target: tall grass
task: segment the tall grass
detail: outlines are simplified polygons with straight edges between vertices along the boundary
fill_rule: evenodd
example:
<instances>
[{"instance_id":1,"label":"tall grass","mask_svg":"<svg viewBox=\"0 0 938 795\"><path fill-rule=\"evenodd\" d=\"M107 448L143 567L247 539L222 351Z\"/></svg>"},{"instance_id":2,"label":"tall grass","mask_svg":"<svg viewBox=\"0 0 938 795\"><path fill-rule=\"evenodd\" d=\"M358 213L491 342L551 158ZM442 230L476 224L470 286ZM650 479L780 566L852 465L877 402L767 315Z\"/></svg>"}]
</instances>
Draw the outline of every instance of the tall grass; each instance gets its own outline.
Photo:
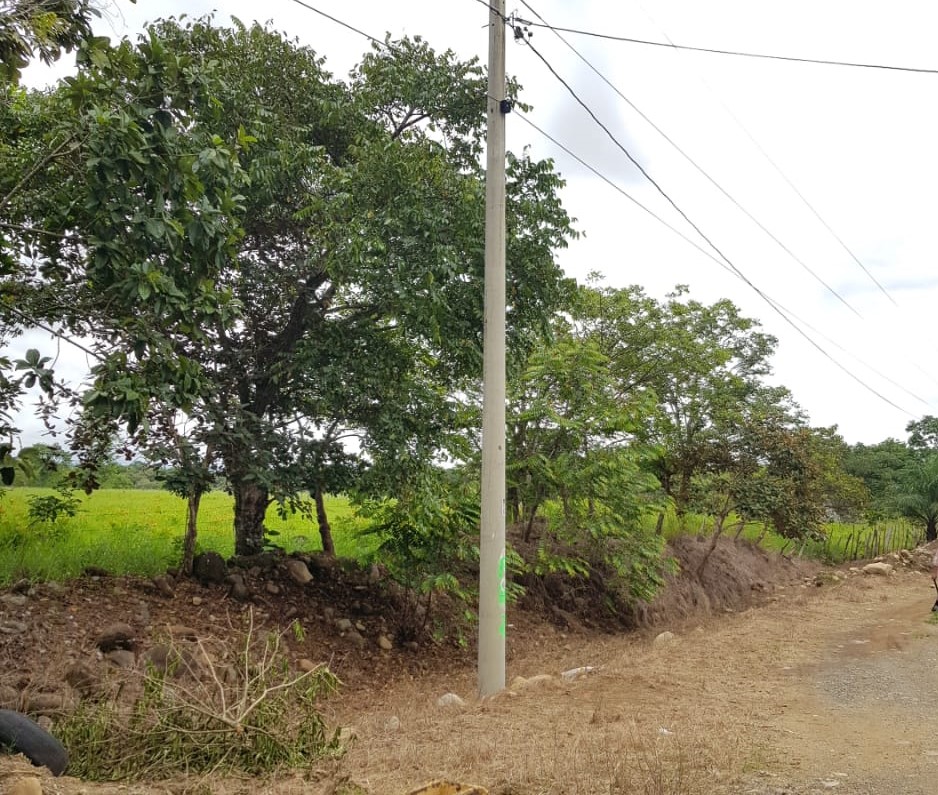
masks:
<instances>
[{"instance_id":1,"label":"tall grass","mask_svg":"<svg viewBox=\"0 0 938 795\"><path fill-rule=\"evenodd\" d=\"M39 579L65 579L79 575L88 566L97 566L113 572L151 576L179 562L186 519L186 501L166 491L104 489L84 497L76 517L58 520L54 525L30 522L28 515L29 497L52 495L52 489L15 488L7 491L0 501L0 584L24 577ZM199 514L198 547L200 551L216 551L227 558L234 550L232 497L222 492L211 492L203 497ZM328 497L325 505L333 528L338 556L360 559L368 555L375 540L356 532L367 525L343 497ZM322 549L316 523L298 514L279 515L274 504L268 511L266 525L274 534L271 540L289 552Z\"/></svg>"}]
</instances>

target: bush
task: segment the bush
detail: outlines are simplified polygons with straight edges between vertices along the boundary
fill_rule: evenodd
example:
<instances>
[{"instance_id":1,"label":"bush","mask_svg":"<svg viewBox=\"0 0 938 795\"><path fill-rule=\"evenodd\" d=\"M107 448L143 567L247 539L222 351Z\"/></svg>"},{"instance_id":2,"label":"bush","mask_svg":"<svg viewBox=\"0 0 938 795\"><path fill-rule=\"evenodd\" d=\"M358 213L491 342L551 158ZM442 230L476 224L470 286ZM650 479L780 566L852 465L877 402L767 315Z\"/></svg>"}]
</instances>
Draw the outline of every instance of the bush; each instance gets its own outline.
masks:
<instances>
[{"instance_id":1,"label":"bush","mask_svg":"<svg viewBox=\"0 0 938 795\"><path fill-rule=\"evenodd\" d=\"M374 557L386 567L391 577L413 597L405 600L398 612L397 636L402 640L411 640L424 634L430 621L434 596L447 595L465 604L472 599L472 589L461 581L459 575L476 568L478 559L479 499L477 491L447 473L428 469L415 478L409 489L395 500L378 502L365 507L365 514L375 523L365 533L378 535L382 539Z\"/></svg>"},{"instance_id":2,"label":"bush","mask_svg":"<svg viewBox=\"0 0 938 795\"><path fill-rule=\"evenodd\" d=\"M236 656L229 659L215 659L199 641L193 654L170 643L169 668L165 672L150 668L142 675L142 688L130 707L114 701L83 700L74 712L58 722L53 731L70 752L70 774L88 780L106 781L163 778L178 774L237 773L255 775L308 765L313 759L339 751L338 736L329 736L317 707L319 698L337 688L337 679L323 665L309 672L293 673L281 651L281 635L258 636L253 627L253 616L249 614Z\"/></svg>"}]
</instances>

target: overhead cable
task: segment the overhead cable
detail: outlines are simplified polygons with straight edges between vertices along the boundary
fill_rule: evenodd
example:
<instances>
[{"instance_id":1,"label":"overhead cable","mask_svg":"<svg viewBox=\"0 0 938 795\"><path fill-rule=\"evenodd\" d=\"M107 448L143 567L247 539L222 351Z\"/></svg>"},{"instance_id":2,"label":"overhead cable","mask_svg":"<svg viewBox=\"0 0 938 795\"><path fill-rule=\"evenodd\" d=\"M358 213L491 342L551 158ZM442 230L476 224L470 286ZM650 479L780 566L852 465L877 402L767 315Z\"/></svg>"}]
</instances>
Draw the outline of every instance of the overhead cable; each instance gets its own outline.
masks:
<instances>
[{"instance_id":1,"label":"overhead cable","mask_svg":"<svg viewBox=\"0 0 938 795\"><path fill-rule=\"evenodd\" d=\"M745 215L803 269L849 310L858 317L862 317L861 313L842 295L796 254L733 196L687 153L665 132L637 106L578 50L553 28L550 28L564 44L647 123L667 141L680 155L738 209ZM547 26L546 20L525 0L521 0L524 6L539 18Z\"/></svg>"},{"instance_id":2,"label":"overhead cable","mask_svg":"<svg viewBox=\"0 0 938 795\"><path fill-rule=\"evenodd\" d=\"M600 128L658 192L732 270L741 279L758 295L790 326L812 346L834 365L862 387L881 400L896 409L910 416L917 416L888 398L867 383L837 360L776 305L776 303L754 284L702 230L648 172L598 117L592 109L554 68L546 58L531 44L529 39L525 39L525 43L557 80Z\"/></svg>"},{"instance_id":3,"label":"overhead cable","mask_svg":"<svg viewBox=\"0 0 938 795\"><path fill-rule=\"evenodd\" d=\"M559 27L527 20L517 19L520 24L530 27L548 28L555 31L612 41L671 49L720 55L809 64L925 74L938 74L938 69L871 63L800 57L703 47L648 40L565 27ZM477 0L487 5L483 0Z\"/></svg>"}]
</instances>

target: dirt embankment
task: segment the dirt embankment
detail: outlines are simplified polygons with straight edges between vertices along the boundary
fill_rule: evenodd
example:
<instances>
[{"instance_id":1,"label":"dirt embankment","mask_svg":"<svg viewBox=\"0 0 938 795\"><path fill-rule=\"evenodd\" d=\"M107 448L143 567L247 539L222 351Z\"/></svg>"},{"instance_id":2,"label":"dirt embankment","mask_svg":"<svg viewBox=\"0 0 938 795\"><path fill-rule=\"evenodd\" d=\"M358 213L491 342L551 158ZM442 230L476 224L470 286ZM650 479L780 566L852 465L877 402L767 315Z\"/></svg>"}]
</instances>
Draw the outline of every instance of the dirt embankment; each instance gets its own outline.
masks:
<instances>
[{"instance_id":1,"label":"dirt embankment","mask_svg":"<svg viewBox=\"0 0 938 795\"><path fill-rule=\"evenodd\" d=\"M928 746L938 691L934 628L928 624L931 582L917 570L898 567L893 576L832 576L815 566L778 560L754 547L721 542L699 575L677 577L664 597L643 613L655 625L627 634L557 624L556 617L510 612L508 691L494 699L476 701L473 649L450 644L381 648L376 639L391 630L366 581L351 583L332 603L308 586L278 579L276 595L260 579L256 611L265 625L283 627L298 619L308 631L288 644L291 658L329 659L346 683L343 693L322 705L331 724L347 728L348 751L340 760L266 782L201 777L128 786L94 785L71 779L42 778L44 790L65 795L158 792L351 792L394 795L436 777L478 782L496 793L643 793L693 795L716 792L782 793L836 792L924 795L936 760ZM62 669L81 655L95 655L94 640L104 622L114 619L151 627L185 624L204 634L221 635L245 605L231 602L224 589L177 582L171 595L130 580L98 577L2 604L1 618L28 630L2 637L3 685L25 692L57 692ZM696 572L707 542L683 538L674 550L688 572ZM444 708L436 700L447 691L461 695L466 705ZM340 618L351 620L360 641L335 628ZM559 674L586 665L591 672L565 681ZM0 774L17 763L8 759L0 763ZM666 629L674 636L654 641Z\"/></svg>"}]
</instances>

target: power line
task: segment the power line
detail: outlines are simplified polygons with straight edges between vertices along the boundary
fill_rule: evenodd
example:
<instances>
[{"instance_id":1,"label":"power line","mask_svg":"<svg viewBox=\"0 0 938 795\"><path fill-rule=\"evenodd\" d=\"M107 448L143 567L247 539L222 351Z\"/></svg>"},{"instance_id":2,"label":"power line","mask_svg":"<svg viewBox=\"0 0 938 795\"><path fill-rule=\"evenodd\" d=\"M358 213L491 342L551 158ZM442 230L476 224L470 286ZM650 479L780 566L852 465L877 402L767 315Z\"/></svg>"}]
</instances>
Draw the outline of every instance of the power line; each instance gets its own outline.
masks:
<instances>
[{"instance_id":1,"label":"power line","mask_svg":"<svg viewBox=\"0 0 938 795\"><path fill-rule=\"evenodd\" d=\"M378 45L387 48L388 46L385 42L321 10L301 0L291 0L295 3L347 29L360 35Z\"/></svg>"},{"instance_id":2,"label":"power line","mask_svg":"<svg viewBox=\"0 0 938 795\"><path fill-rule=\"evenodd\" d=\"M787 315L738 268L686 213L647 171L599 118L589 106L554 68L550 63L526 38L525 43L557 80L613 142L672 207L700 236L732 270L742 280L755 292L789 325L813 347L845 374L879 399L896 409L913 417L917 415L900 406L876 390L838 361L813 339Z\"/></svg>"},{"instance_id":3,"label":"power line","mask_svg":"<svg viewBox=\"0 0 938 795\"><path fill-rule=\"evenodd\" d=\"M712 253L664 219L595 167L586 161L549 133L540 127L521 112L516 110L515 115L562 151L662 225L734 277L740 278L739 274ZM916 400L926 405L930 405L927 401L904 387L864 360L856 356L793 312L774 298L765 294L763 298L851 357L882 379Z\"/></svg>"},{"instance_id":4,"label":"power line","mask_svg":"<svg viewBox=\"0 0 938 795\"><path fill-rule=\"evenodd\" d=\"M547 28L556 31L606 40L694 52L790 62L834 66L881 70L925 74L938 74L938 69L822 59L809 58L701 47L688 45L679 45L672 42L660 42L572 28L552 26L548 24L519 19L518 21L525 26ZM485 0L476 0L486 5Z\"/></svg>"},{"instance_id":5,"label":"power line","mask_svg":"<svg viewBox=\"0 0 938 795\"><path fill-rule=\"evenodd\" d=\"M917 415L900 406L883 395L865 382L835 359L785 314L774 301L753 284L691 220L596 116L593 112L553 68L545 58L527 41L528 45L549 70L606 133L614 143L685 220L720 257L725 265L695 243L691 243L723 267L727 267L754 291L800 335L834 365L862 387L881 400L896 409L912 417ZM301 0L293 1L349 29L382 46L388 47L385 43L354 27L320 11ZM484 0L475 0L490 9L490 4ZM647 211L645 207L631 197L625 194L631 200ZM664 224L675 231L670 224ZM690 242L683 234L677 233Z\"/></svg>"},{"instance_id":6,"label":"power line","mask_svg":"<svg viewBox=\"0 0 938 795\"><path fill-rule=\"evenodd\" d=\"M827 222L768 153L759 143L750 131L729 107L719 96L702 75L697 75L698 79L718 102L724 110L789 187L847 254L862 270L873 283L894 305L898 306L897 302L887 289L881 284L847 244ZM639 5L648 18L657 26L669 44L674 44L668 35L648 13L640 1ZM527 2L523 3L530 9Z\"/></svg>"},{"instance_id":7,"label":"power line","mask_svg":"<svg viewBox=\"0 0 938 795\"><path fill-rule=\"evenodd\" d=\"M524 6L535 15L585 64L647 123L657 132L692 166L787 254L831 294L856 316L862 317L861 313L834 288L826 282L823 278L798 256L736 199L689 155L666 133L639 108L577 49L564 38L556 29L549 26L544 18L525 0L521 0Z\"/></svg>"}]
</instances>

